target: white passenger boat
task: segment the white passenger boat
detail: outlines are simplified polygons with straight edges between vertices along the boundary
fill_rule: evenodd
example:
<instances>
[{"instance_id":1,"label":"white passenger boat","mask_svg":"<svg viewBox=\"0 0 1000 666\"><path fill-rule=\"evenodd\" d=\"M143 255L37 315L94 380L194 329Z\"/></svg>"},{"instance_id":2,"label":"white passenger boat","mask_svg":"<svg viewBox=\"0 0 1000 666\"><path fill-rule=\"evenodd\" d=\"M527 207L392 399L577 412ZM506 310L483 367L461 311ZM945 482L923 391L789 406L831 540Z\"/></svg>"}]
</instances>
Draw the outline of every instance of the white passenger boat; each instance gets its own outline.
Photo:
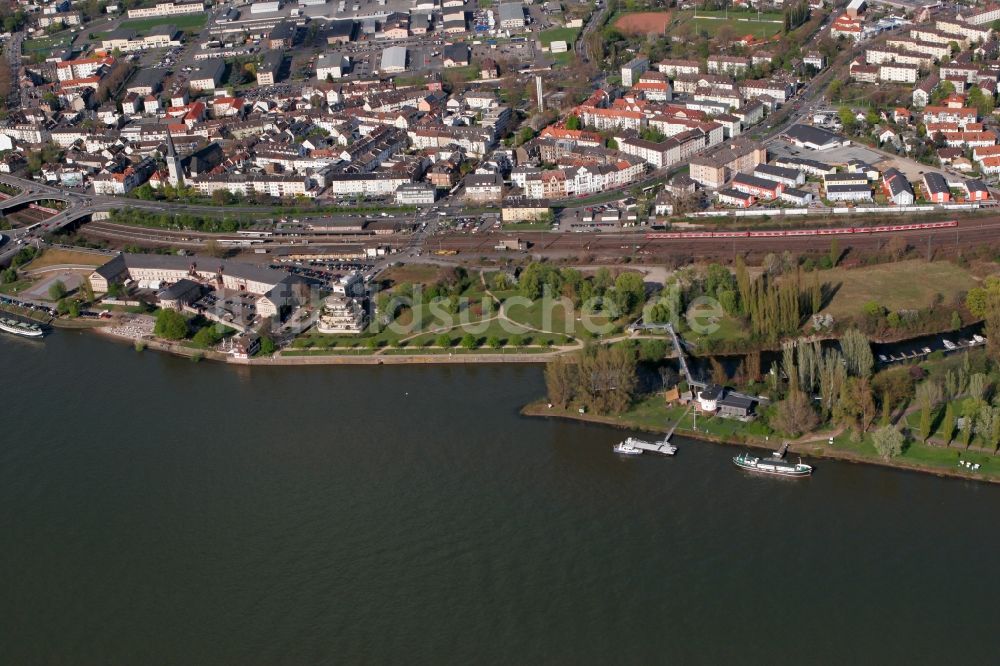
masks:
<instances>
[{"instance_id":1,"label":"white passenger boat","mask_svg":"<svg viewBox=\"0 0 1000 666\"><path fill-rule=\"evenodd\" d=\"M32 338L41 338L44 334L40 326L36 324L29 323L6 318L0 318L0 330L17 336Z\"/></svg>"}]
</instances>

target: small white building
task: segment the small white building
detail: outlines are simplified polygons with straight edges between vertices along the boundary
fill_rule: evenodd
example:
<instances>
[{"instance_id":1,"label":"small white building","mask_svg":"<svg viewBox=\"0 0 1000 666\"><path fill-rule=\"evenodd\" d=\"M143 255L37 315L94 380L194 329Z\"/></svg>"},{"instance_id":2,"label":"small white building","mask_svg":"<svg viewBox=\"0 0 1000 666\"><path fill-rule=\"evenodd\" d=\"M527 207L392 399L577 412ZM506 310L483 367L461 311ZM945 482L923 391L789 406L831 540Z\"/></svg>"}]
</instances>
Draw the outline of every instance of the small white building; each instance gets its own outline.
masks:
<instances>
[{"instance_id":1,"label":"small white building","mask_svg":"<svg viewBox=\"0 0 1000 666\"><path fill-rule=\"evenodd\" d=\"M251 14L258 14L271 13L280 11L282 4L281 0L273 0L275 1L256 2L251 4L250 11Z\"/></svg>"},{"instance_id":2,"label":"small white building","mask_svg":"<svg viewBox=\"0 0 1000 666\"><path fill-rule=\"evenodd\" d=\"M407 48L400 46L392 46L383 50L380 65L380 72L385 73L398 73L406 70L407 56Z\"/></svg>"},{"instance_id":3,"label":"small white building","mask_svg":"<svg viewBox=\"0 0 1000 666\"><path fill-rule=\"evenodd\" d=\"M316 64L316 76L319 81L325 81L329 79L339 79L348 71L350 64L349 59L342 54L325 54L320 57Z\"/></svg>"},{"instance_id":4,"label":"small white building","mask_svg":"<svg viewBox=\"0 0 1000 666\"><path fill-rule=\"evenodd\" d=\"M701 411L708 412L715 412L718 407L718 399L722 396L723 390L721 386L714 384L710 384L701 389L697 394L698 407Z\"/></svg>"}]
</instances>

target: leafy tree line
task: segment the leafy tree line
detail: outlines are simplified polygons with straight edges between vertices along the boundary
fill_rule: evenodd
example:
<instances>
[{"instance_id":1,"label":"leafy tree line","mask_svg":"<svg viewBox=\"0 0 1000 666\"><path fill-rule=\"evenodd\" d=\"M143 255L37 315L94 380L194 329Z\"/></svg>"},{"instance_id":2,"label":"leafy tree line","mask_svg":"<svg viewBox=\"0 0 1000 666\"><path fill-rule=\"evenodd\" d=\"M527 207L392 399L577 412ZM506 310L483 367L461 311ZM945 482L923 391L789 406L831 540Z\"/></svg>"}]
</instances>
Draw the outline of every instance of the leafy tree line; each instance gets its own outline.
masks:
<instances>
[{"instance_id":1,"label":"leafy tree line","mask_svg":"<svg viewBox=\"0 0 1000 666\"><path fill-rule=\"evenodd\" d=\"M518 290L520 295L534 301L545 295L555 298L568 297L576 307L596 301L597 308L614 316L620 316L636 313L645 301L645 287L642 275L635 272L623 272L613 277L609 269L601 268L592 276L585 277L580 271L572 268L558 268L543 262L532 262L523 269L518 277Z\"/></svg>"},{"instance_id":2,"label":"leafy tree line","mask_svg":"<svg viewBox=\"0 0 1000 666\"><path fill-rule=\"evenodd\" d=\"M783 17L784 23L784 30L788 32L797 28L803 24L809 19L810 13L809 3L804 0L785 8Z\"/></svg>"},{"instance_id":3,"label":"leafy tree line","mask_svg":"<svg viewBox=\"0 0 1000 666\"><path fill-rule=\"evenodd\" d=\"M132 208L121 208L111 211L110 218L112 222L147 227L169 229L186 229L205 232L225 232L230 233L243 229L251 227L254 223L251 219L243 217L216 217L187 214L153 213L149 211Z\"/></svg>"}]
</instances>

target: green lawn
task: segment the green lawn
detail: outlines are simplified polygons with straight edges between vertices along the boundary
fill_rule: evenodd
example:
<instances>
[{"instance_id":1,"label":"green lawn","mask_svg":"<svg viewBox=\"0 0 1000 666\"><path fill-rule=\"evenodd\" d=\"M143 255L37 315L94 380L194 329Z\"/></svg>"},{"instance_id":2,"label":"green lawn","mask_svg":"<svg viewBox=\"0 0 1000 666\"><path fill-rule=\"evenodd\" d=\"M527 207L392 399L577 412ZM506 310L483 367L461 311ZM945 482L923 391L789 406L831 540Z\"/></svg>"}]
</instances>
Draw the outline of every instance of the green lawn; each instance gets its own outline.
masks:
<instances>
[{"instance_id":1,"label":"green lawn","mask_svg":"<svg viewBox=\"0 0 1000 666\"><path fill-rule=\"evenodd\" d=\"M565 41L571 50L580 31L580 28L567 28L555 28L539 33L539 40L544 46L548 47L552 41Z\"/></svg>"},{"instance_id":2,"label":"green lawn","mask_svg":"<svg viewBox=\"0 0 1000 666\"><path fill-rule=\"evenodd\" d=\"M573 63L575 59L575 52L571 47L570 50L563 53L551 54L551 58L556 66L563 67L567 66Z\"/></svg>"},{"instance_id":3,"label":"green lawn","mask_svg":"<svg viewBox=\"0 0 1000 666\"><path fill-rule=\"evenodd\" d=\"M472 81L478 78L481 70L477 64L471 64L467 66L444 68L440 71L445 80L453 83L458 82L465 82Z\"/></svg>"},{"instance_id":4,"label":"green lawn","mask_svg":"<svg viewBox=\"0 0 1000 666\"><path fill-rule=\"evenodd\" d=\"M363 349L299 349L285 350L281 352L280 356L308 356L357 355L371 355L375 351L362 348Z\"/></svg>"},{"instance_id":5,"label":"green lawn","mask_svg":"<svg viewBox=\"0 0 1000 666\"><path fill-rule=\"evenodd\" d=\"M903 454L894 460L920 465L945 469L963 469L958 466L958 460L968 460L982 466L976 475L991 476L1000 475L1000 457L972 451L966 451L962 447L953 445L947 448L927 445L915 442L909 442L904 449ZM852 442L849 433L844 433L835 439L834 450L848 451L867 458L877 459L878 457L871 442L870 436L866 435L861 442Z\"/></svg>"},{"instance_id":6,"label":"green lawn","mask_svg":"<svg viewBox=\"0 0 1000 666\"><path fill-rule=\"evenodd\" d=\"M678 22L672 30L676 31L676 25L690 24L696 34L702 31L706 32L711 36L715 36L724 27L729 27L737 38L750 34L759 39L764 39L782 32L784 27L782 14L775 12L762 12L759 17L756 12L729 11L727 16L727 11L698 11L677 11Z\"/></svg>"},{"instance_id":7,"label":"green lawn","mask_svg":"<svg viewBox=\"0 0 1000 666\"><path fill-rule=\"evenodd\" d=\"M747 325L738 318L726 315L713 324L717 327L714 332L703 334L699 334L689 331L684 333L684 337L695 344L701 344L711 341L718 343L733 343L747 338L749 333ZM702 323L709 325L710 321L706 320Z\"/></svg>"},{"instance_id":8,"label":"green lawn","mask_svg":"<svg viewBox=\"0 0 1000 666\"><path fill-rule=\"evenodd\" d=\"M504 223L502 227L504 231L547 231L551 230L551 224L546 222L520 222L516 223Z\"/></svg>"},{"instance_id":9,"label":"green lawn","mask_svg":"<svg viewBox=\"0 0 1000 666\"><path fill-rule=\"evenodd\" d=\"M491 337L495 337L504 345L510 344L514 335L520 337L522 344L541 346L571 344L571 338L557 333L540 333L508 325L504 326L498 320L490 323L485 328L477 327L475 332L470 332L482 346ZM428 333L414 338L407 343L407 349L423 348L436 345L440 333ZM448 334L451 339L453 347L457 347L460 341L467 331L457 328L451 330Z\"/></svg>"},{"instance_id":10,"label":"green lawn","mask_svg":"<svg viewBox=\"0 0 1000 666\"><path fill-rule=\"evenodd\" d=\"M465 349L461 347L443 348L419 348L391 349L384 351L382 355L402 356L407 355L435 355L454 354L458 355L483 354L493 354L500 356L507 354L535 354L550 353L550 349L543 347L526 347L493 349L486 346L472 349Z\"/></svg>"},{"instance_id":11,"label":"green lawn","mask_svg":"<svg viewBox=\"0 0 1000 666\"><path fill-rule=\"evenodd\" d=\"M9 294L14 294L22 292L31 286L35 282L32 280L25 280L19 279L17 281L0 285L0 293Z\"/></svg>"},{"instance_id":12,"label":"green lawn","mask_svg":"<svg viewBox=\"0 0 1000 666\"><path fill-rule=\"evenodd\" d=\"M203 13L201 14L191 14L166 17L158 17L143 19L138 19L126 21L121 24L121 28L126 29L133 30L140 34L163 25L172 25L181 30L200 28L204 26L207 19L207 15Z\"/></svg>"},{"instance_id":13,"label":"green lawn","mask_svg":"<svg viewBox=\"0 0 1000 666\"><path fill-rule=\"evenodd\" d=\"M942 432L943 418L947 403L943 403L934 410L932 417L932 428L931 439L942 441L948 436ZM952 451L963 450L963 437L962 432L955 428L951 436L949 447L933 446L924 447L937 451ZM914 437L919 437L921 414L920 410L915 410L904 418L904 425L909 428ZM950 401L957 419L963 414L963 409L969 397ZM974 434L970 442L970 446L990 448L991 445Z\"/></svg>"},{"instance_id":14,"label":"green lawn","mask_svg":"<svg viewBox=\"0 0 1000 666\"><path fill-rule=\"evenodd\" d=\"M31 39L27 40L22 43L22 52L26 55L30 55L35 52L46 51L53 51L59 48L64 48L69 46L73 40L74 34L69 32L64 32L51 36Z\"/></svg>"},{"instance_id":15,"label":"green lawn","mask_svg":"<svg viewBox=\"0 0 1000 666\"><path fill-rule=\"evenodd\" d=\"M577 326L577 322L573 321L574 314L561 307L546 308L543 300L539 300L528 306L514 303L505 307L505 313L512 321L524 324L532 328L563 333L572 332Z\"/></svg>"},{"instance_id":16,"label":"green lawn","mask_svg":"<svg viewBox=\"0 0 1000 666\"><path fill-rule=\"evenodd\" d=\"M850 269L837 268L818 272L819 281L837 289L832 301L823 311L839 318L857 315L865 302L874 301L893 311L931 306L935 294L940 293L946 304L978 284L967 270L946 261L930 262L919 260L904 261ZM806 275L803 280L806 285L811 284L812 276Z\"/></svg>"},{"instance_id":17,"label":"green lawn","mask_svg":"<svg viewBox=\"0 0 1000 666\"><path fill-rule=\"evenodd\" d=\"M427 285L433 283L441 271L438 266L427 264L407 264L400 266L393 266L379 273L378 279L382 281L388 281L394 284L408 283L421 284Z\"/></svg>"}]
</instances>

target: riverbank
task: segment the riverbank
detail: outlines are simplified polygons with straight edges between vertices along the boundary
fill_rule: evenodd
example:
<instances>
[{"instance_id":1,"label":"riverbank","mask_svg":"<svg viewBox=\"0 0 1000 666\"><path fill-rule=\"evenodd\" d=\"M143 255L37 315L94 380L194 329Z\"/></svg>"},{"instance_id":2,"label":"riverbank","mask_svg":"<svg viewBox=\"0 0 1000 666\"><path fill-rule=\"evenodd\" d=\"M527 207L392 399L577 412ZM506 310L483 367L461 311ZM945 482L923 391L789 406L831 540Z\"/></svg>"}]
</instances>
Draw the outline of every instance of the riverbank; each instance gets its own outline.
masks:
<instances>
[{"instance_id":1,"label":"riverbank","mask_svg":"<svg viewBox=\"0 0 1000 666\"><path fill-rule=\"evenodd\" d=\"M837 431L815 433L789 442L788 451L797 455L884 467L938 476L991 483L1000 483L1000 463L994 455L979 451L925 446L913 443L901 456L886 460L864 450L865 443L852 443L848 434ZM524 405L520 411L523 416L561 419L591 423L664 435L679 419L683 420L674 431L676 435L719 444L773 451L778 449L784 440L778 437L771 438L740 430L741 422L711 417L701 419L698 431L688 426L688 419L681 419L684 411L659 405L663 409L649 410L650 402L646 401L622 415L599 415L549 407L547 402L540 400ZM922 460L908 459L907 455L917 451L919 446L920 453L935 452L941 464L930 464L926 457ZM958 465L958 459L971 460L982 465L979 472L971 472ZM950 467L945 461L950 456L953 462ZM712 432L713 426L722 423L721 427ZM719 430L726 430L730 434L722 434ZM832 435L834 444L828 443ZM663 400L657 395L654 400Z\"/></svg>"}]
</instances>

